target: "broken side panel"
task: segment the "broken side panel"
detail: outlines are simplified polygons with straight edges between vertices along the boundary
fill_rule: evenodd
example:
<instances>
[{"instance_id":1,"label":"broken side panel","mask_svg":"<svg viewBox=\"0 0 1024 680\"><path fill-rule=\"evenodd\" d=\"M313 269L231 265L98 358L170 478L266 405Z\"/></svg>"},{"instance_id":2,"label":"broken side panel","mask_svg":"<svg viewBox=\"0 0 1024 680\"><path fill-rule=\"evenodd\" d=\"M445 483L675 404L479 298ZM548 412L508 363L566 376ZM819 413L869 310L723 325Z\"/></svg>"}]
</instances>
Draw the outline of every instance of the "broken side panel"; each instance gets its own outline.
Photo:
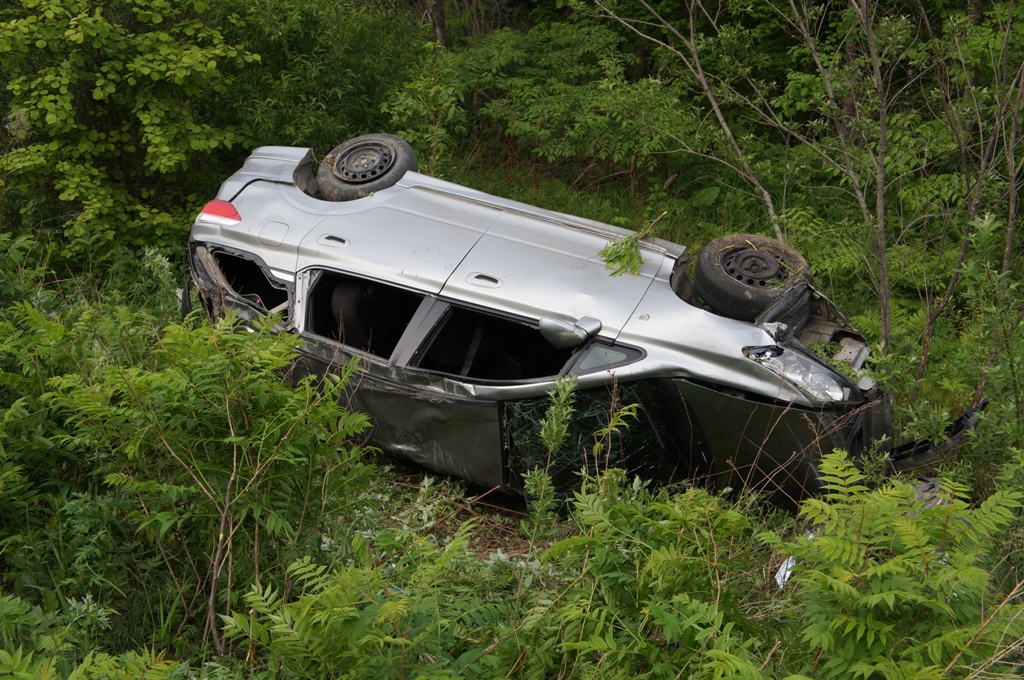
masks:
<instances>
[{"instance_id":1,"label":"broken side panel","mask_svg":"<svg viewBox=\"0 0 1024 680\"><path fill-rule=\"evenodd\" d=\"M820 489L815 466L822 454L841 444L836 437L838 431L820 420L819 414L781 405L753 401L734 394L727 394L679 379L676 383L680 392L695 411L707 435L713 458L715 481L718 488L768 490L776 503L791 505Z\"/></svg>"},{"instance_id":2,"label":"broken side panel","mask_svg":"<svg viewBox=\"0 0 1024 680\"><path fill-rule=\"evenodd\" d=\"M278 283L272 282L261 266L252 260L243 258L223 251L214 252L214 259L232 291L241 297L266 310L271 310L287 303L287 291Z\"/></svg>"},{"instance_id":3,"label":"broken side panel","mask_svg":"<svg viewBox=\"0 0 1024 680\"><path fill-rule=\"evenodd\" d=\"M453 475L485 488L504 487L504 471L497 403L475 399L463 393L463 388L455 382L442 378L429 379L425 376L369 358L364 358L359 369L346 386L347 409L370 414L373 420L368 442L381 449L385 454L412 462L441 473ZM296 376L321 375L329 371L338 372L354 355L350 350L324 342L309 342L301 351L295 367Z\"/></svg>"},{"instance_id":4,"label":"broken side panel","mask_svg":"<svg viewBox=\"0 0 1024 680\"><path fill-rule=\"evenodd\" d=\"M189 262L191 274L211 318L220 318L230 309L242 320L251 320L270 313L283 313L289 310L291 283L269 276L267 264L254 256L244 257L229 250L200 243L190 243L189 248Z\"/></svg>"},{"instance_id":5,"label":"broken side panel","mask_svg":"<svg viewBox=\"0 0 1024 680\"><path fill-rule=\"evenodd\" d=\"M372 443L389 455L416 463L432 470L464 479L485 489L504 488L497 405L493 402L447 398L434 400L421 395L402 394L391 385L371 379L364 379L355 397L354 408L373 415Z\"/></svg>"},{"instance_id":6,"label":"broken side panel","mask_svg":"<svg viewBox=\"0 0 1024 680\"><path fill-rule=\"evenodd\" d=\"M509 453L508 457L510 482L517 482L525 472L538 468L548 470L558 495L566 498L579 485L581 472L592 476L608 468L623 468L630 477L636 476L660 485L698 478L710 471L703 449L702 436L669 380L650 380L597 387L576 392L575 411L569 427L569 437L563 449L550 455L540 438L541 422L550 403L546 396L503 403L503 430ZM629 426L603 442L602 449L595 454L598 431L607 427L613 410L631 404L638 404L637 418L628 420Z\"/></svg>"}]
</instances>

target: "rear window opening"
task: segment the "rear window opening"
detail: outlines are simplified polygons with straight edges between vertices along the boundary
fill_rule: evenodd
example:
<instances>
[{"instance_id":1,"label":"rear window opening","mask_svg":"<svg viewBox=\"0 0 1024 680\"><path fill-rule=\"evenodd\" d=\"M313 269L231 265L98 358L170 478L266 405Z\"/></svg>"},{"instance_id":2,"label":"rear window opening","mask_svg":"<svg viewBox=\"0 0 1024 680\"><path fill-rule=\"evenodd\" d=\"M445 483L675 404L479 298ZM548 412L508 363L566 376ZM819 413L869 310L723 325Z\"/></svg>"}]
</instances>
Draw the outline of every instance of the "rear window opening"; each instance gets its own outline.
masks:
<instances>
[{"instance_id":1,"label":"rear window opening","mask_svg":"<svg viewBox=\"0 0 1024 680\"><path fill-rule=\"evenodd\" d=\"M423 295L375 282L324 271L311 290L308 308L308 330L314 334L383 358L390 357L423 299Z\"/></svg>"},{"instance_id":2,"label":"rear window opening","mask_svg":"<svg viewBox=\"0 0 1024 680\"><path fill-rule=\"evenodd\" d=\"M572 356L572 349L555 349L542 336L538 328L525 324L461 308L453 308L421 357L418 364L420 368L466 377L490 380L518 380L557 376Z\"/></svg>"},{"instance_id":3,"label":"rear window opening","mask_svg":"<svg viewBox=\"0 0 1024 680\"><path fill-rule=\"evenodd\" d=\"M235 293L266 310L270 310L286 303L288 298L287 291L273 284L262 269L256 262L223 252L216 252L214 256L223 276Z\"/></svg>"}]
</instances>

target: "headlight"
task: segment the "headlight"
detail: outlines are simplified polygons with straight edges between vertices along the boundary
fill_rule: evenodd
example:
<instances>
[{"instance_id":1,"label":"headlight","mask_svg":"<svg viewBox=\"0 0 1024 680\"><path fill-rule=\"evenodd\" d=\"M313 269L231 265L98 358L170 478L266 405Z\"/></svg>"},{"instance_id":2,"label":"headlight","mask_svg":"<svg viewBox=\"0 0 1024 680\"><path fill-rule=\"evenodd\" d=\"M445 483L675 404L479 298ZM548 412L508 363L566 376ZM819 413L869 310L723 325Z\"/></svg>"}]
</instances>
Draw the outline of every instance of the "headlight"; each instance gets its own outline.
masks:
<instances>
[{"instance_id":1,"label":"headlight","mask_svg":"<svg viewBox=\"0 0 1024 680\"><path fill-rule=\"evenodd\" d=\"M816 360L797 351L788 351L776 346L745 348L744 352L748 357L764 366L783 378L801 391L811 400L818 403L840 402L849 400L854 390L845 379Z\"/></svg>"}]
</instances>

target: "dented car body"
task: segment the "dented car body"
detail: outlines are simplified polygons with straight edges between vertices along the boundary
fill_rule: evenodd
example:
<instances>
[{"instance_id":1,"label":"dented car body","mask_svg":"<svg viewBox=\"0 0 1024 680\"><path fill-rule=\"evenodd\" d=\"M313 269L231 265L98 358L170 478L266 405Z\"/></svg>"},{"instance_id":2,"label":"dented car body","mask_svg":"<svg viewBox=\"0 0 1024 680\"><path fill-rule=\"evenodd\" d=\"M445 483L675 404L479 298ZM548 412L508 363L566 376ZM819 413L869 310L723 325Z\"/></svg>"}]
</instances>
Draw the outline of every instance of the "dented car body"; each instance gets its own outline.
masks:
<instances>
[{"instance_id":1,"label":"dented car body","mask_svg":"<svg viewBox=\"0 0 1024 680\"><path fill-rule=\"evenodd\" d=\"M722 487L766 489L779 502L794 501L820 489L815 465L822 453L841 447L857 456L891 434L887 400L861 372L868 350L863 338L827 299L802 280L790 281L753 321L736 319L706 307L688 275L689 256L685 247L657 239L640 241L642 265L636 275L611 276L599 254L610 241L631 233L611 226L510 201L408 170L384 188L347 200L322 200L309 149L265 146L255 151L195 220L188 248L192 277L212 315L230 309L244 320L276 312L305 340L295 367L301 374L335 371L356 356L361 368L349 387L352 406L373 418L371 442L387 453L485 487L520 493L523 472L546 466L562 487L572 486L580 470L616 466L660 483L700 478ZM577 375L576 410L567 446L552 458L539 440L539 428L554 381L567 374ZM595 432L607 424L611 408L639 403L638 416L624 431L595 447ZM827 362L810 348L829 347Z\"/></svg>"}]
</instances>

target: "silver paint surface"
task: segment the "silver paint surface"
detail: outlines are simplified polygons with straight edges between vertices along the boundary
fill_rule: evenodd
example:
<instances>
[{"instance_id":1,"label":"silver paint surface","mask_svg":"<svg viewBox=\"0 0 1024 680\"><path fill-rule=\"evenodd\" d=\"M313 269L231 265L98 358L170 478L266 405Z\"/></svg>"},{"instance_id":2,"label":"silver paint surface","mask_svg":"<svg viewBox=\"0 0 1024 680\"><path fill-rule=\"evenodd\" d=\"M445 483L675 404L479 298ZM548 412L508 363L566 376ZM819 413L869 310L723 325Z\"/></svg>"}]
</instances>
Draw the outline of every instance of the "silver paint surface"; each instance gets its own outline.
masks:
<instances>
[{"instance_id":1,"label":"silver paint surface","mask_svg":"<svg viewBox=\"0 0 1024 680\"><path fill-rule=\"evenodd\" d=\"M411 171L390 188L350 202L326 202L311 196L310 150L262 146L222 186L217 198L232 201L242 220L235 225L197 218L191 233L193 278L210 295L215 287L229 306L248 318L261 311L218 278L212 253L222 250L255 261L279 286L288 288L287 327L302 334L307 344L298 363L300 372L331 372L340 356L361 355L361 371L350 391L351 406L369 413L375 423L371 441L387 452L486 487L515 485L505 469L509 436L501 433L502 404L543 397L557 377L505 383L466 379L419 369L411 362L448 305L462 305L536 326L542 317L559 320L567 328L588 316L593 340L628 347L638 361L579 375L580 389L643 380L672 380L685 403L690 439L703 430L700 444L710 452L719 486L743 485L768 488L792 499L817 490L815 462L823 452L849 442L856 426L876 439L889 433L888 411L864 405L878 402L868 382L847 402L818 406L785 379L745 355L745 347L788 346L786 325L770 321L760 326L719 316L681 299L688 287L685 247L657 239L641 241L642 266L638 276L611 276L598 253L612 240L633 232L503 199ZM365 355L313 334L307 326L309 293L320 271L350 274L423 294L425 300L390 358ZM843 340L838 359L859 369L868 354L865 341L825 297L812 293L813 316L798 338L805 344ZM874 408L869 419L855 415Z\"/></svg>"}]
</instances>

